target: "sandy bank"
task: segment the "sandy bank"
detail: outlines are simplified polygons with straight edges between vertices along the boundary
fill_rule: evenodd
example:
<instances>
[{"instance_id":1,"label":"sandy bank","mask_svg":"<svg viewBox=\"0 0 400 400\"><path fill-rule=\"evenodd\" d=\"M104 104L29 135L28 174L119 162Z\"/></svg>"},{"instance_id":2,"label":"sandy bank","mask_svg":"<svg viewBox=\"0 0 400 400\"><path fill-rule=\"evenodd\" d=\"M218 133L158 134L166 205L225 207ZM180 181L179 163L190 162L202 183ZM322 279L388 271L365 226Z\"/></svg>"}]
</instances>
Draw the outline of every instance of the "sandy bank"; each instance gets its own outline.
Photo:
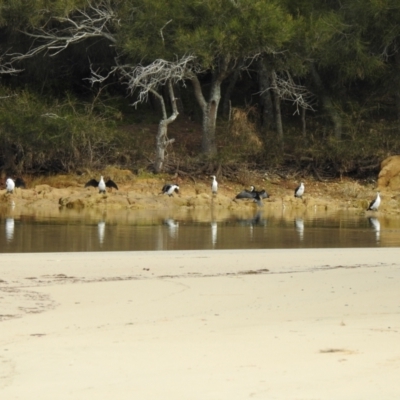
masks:
<instances>
[{"instance_id":1,"label":"sandy bank","mask_svg":"<svg viewBox=\"0 0 400 400\"><path fill-rule=\"evenodd\" d=\"M302 179L305 183L305 193L302 199L294 198L294 190L299 182L291 179L286 180L275 177L250 177L244 185L221 178L219 182L219 188L217 197L211 197L210 177L195 181L191 179L171 177L138 178L129 171L113 169L110 176L118 183L119 190L109 189L107 194L99 194L96 187L83 187L90 176L54 176L28 182L26 189L17 188L13 194L7 194L5 190L0 190L0 207L12 208L14 213L27 213L32 214L43 211L56 213L61 209L122 210L163 210L171 208L203 210L211 208L231 212L255 210L257 206L252 200L236 200L235 196L245 188L254 185L260 190L265 189L270 197L263 200L263 208L269 210L293 209L298 210L316 209L327 210L349 209L364 212L376 194L374 185L366 184L351 180L320 182L313 179ZM380 212L387 214L400 214L400 190L382 189L381 195L382 201ZM162 185L176 181L180 186L180 193L170 197L160 194Z\"/></svg>"},{"instance_id":2,"label":"sandy bank","mask_svg":"<svg viewBox=\"0 0 400 400\"><path fill-rule=\"evenodd\" d=\"M400 351L398 345L400 333L399 312L400 263L398 248L375 249L337 249L159 252L0 254L1 271L0 280L1 313L0 332L0 398L5 399L162 399L336 399L399 399L398 372L400 368Z\"/></svg>"}]
</instances>

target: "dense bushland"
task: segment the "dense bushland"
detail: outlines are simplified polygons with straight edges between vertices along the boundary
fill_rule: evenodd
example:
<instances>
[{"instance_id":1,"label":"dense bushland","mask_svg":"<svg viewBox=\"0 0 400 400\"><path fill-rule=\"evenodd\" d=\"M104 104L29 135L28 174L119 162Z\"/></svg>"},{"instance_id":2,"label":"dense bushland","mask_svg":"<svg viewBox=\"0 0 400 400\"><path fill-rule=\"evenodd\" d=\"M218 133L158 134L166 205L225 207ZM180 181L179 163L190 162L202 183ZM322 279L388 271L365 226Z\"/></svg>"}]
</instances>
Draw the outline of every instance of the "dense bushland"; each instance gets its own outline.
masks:
<instances>
[{"instance_id":1,"label":"dense bushland","mask_svg":"<svg viewBox=\"0 0 400 400\"><path fill-rule=\"evenodd\" d=\"M301 171L323 178L347 175L358 177L376 173L383 158L400 152L400 5L397 0L372 1L268 0L175 1L141 0L42 1L30 2L1 0L0 8L0 169L7 174L38 174L104 168L107 164L135 170L144 169L193 174L213 171L228 175L247 168ZM191 121L191 131L186 130L184 121Z\"/></svg>"}]
</instances>

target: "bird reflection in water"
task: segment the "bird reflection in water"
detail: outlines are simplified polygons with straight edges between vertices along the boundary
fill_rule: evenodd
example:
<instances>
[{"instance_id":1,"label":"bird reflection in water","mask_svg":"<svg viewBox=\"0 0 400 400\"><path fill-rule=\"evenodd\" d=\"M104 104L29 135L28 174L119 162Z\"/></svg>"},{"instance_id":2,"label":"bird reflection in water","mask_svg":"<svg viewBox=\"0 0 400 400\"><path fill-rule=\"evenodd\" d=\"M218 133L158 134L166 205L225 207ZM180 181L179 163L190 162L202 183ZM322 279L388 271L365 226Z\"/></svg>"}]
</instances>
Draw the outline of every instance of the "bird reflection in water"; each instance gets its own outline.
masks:
<instances>
[{"instance_id":1,"label":"bird reflection in water","mask_svg":"<svg viewBox=\"0 0 400 400\"><path fill-rule=\"evenodd\" d=\"M377 244L380 240L380 224L379 220L375 217L369 217L368 219L370 224L372 228L375 232L376 240Z\"/></svg>"},{"instance_id":2,"label":"bird reflection in water","mask_svg":"<svg viewBox=\"0 0 400 400\"><path fill-rule=\"evenodd\" d=\"M237 220L238 225L241 226L248 226L249 228L250 233L250 237L251 241L253 239L254 229L255 226L259 226L266 227L267 225L267 220L262 218L262 210L257 210L257 211L252 218L248 219L241 219Z\"/></svg>"},{"instance_id":3,"label":"bird reflection in water","mask_svg":"<svg viewBox=\"0 0 400 400\"><path fill-rule=\"evenodd\" d=\"M5 223L5 232L7 243L11 243L14 237L14 218L6 218Z\"/></svg>"},{"instance_id":4,"label":"bird reflection in water","mask_svg":"<svg viewBox=\"0 0 400 400\"><path fill-rule=\"evenodd\" d=\"M168 232L170 237L174 239L176 238L178 232L179 226L179 222L177 222L173 219L172 218L168 218L164 220L164 224L168 227Z\"/></svg>"},{"instance_id":5,"label":"bird reflection in water","mask_svg":"<svg viewBox=\"0 0 400 400\"><path fill-rule=\"evenodd\" d=\"M298 234L300 240L303 240L304 234L304 223L303 218L295 218L295 227Z\"/></svg>"},{"instance_id":6,"label":"bird reflection in water","mask_svg":"<svg viewBox=\"0 0 400 400\"><path fill-rule=\"evenodd\" d=\"M99 244L102 245L104 243L105 229L106 224L105 221L99 221L98 224L98 236Z\"/></svg>"},{"instance_id":7,"label":"bird reflection in water","mask_svg":"<svg viewBox=\"0 0 400 400\"><path fill-rule=\"evenodd\" d=\"M211 224L211 236L212 246L214 249L217 242L217 232L218 226L217 228L217 223L216 221L212 221Z\"/></svg>"}]
</instances>

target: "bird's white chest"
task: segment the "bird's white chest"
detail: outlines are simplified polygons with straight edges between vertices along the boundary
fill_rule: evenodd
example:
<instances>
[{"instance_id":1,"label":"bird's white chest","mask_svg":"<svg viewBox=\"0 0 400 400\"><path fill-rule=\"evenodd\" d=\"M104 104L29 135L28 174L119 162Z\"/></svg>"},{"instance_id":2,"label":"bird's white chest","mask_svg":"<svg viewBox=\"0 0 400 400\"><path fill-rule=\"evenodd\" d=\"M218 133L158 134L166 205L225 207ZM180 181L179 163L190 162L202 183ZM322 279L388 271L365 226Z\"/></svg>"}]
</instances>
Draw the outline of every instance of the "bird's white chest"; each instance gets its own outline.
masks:
<instances>
[{"instance_id":1,"label":"bird's white chest","mask_svg":"<svg viewBox=\"0 0 400 400\"><path fill-rule=\"evenodd\" d=\"M106 186L104 180L100 180L98 187L100 191L101 189L103 192L106 188Z\"/></svg>"},{"instance_id":2,"label":"bird's white chest","mask_svg":"<svg viewBox=\"0 0 400 400\"><path fill-rule=\"evenodd\" d=\"M296 192L296 195L300 197L301 196L304 194L304 185L301 185Z\"/></svg>"},{"instance_id":3,"label":"bird's white chest","mask_svg":"<svg viewBox=\"0 0 400 400\"><path fill-rule=\"evenodd\" d=\"M7 191L13 191L15 187L15 186L14 182L10 179L6 181L6 187Z\"/></svg>"},{"instance_id":4,"label":"bird's white chest","mask_svg":"<svg viewBox=\"0 0 400 400\"><path fill-rule=\"evenodd\" d=\"M373 204L371 208L375 210L377 210L379 208L381 201L381 199L379 195L378 195Z\"/></svg>"}]
</instances>

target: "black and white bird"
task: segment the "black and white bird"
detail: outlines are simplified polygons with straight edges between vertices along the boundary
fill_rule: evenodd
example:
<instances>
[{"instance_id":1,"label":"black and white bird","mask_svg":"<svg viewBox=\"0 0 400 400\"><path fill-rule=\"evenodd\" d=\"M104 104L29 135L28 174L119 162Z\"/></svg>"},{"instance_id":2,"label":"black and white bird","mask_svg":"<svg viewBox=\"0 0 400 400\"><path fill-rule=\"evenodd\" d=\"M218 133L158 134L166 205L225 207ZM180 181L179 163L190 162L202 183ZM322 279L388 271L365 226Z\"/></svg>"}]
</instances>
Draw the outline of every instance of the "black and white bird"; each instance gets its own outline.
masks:
<instances>
[{"instance_id":1,"label":"black and white bird","mask_svg":"<svg viewBox=\"0 0 400 400\"><path fill-rule=\"evenodd\" d=\"M216 195L218 191L218 183L216 179L216 176L215 177L214 175L210 177L214 179L213 180L211 186L211 190L213 195Z\"/></svg>"},{"instance_id":2,"label":"black and white bird","mask_svg":"<svg viewBox=\"0 0 400 400\"><path fill-rule=\"evenodd\" d=\"M9 193L13 193L13 192L15 188L15 184L13 180L11 178L7 178L6 183L6 192Z\"/></svg>"},{"instance_id":3,"label":"black and white bird","mask_svg":"<svg viewBox=\"0 0 400 400\"><path fill-rule=\"evenodd\" d=\"M378 211L379 205L380 207L381 200L380 196L380 192L378 191L376 196L374 200L370 202L369 207L368 206L367 211L371 210L374 211Z\"/></svg>"},{"instance_id":4,"label":"black and white bird","mask_svg":"<svg viewBox=\"0 0 400 400\"><path fill-rule=\"evenodd\" d=\"M250 186L250 190L244 190L238 194L235 198L238 199L255 199L257 195L262 199L266 198L270 197L269 196L265 190L257 191L254 186Z\"/></svg>"},{"instance_id":5,"label":"black and white bird","mask_svg":"<svg viewBox=\"0 0 400 400\"><path fill-rule=\"evenodd\" d=\"M27 186L22 178L16 178L15 182L12 178L7 178L6 183L6 189L7 193L13 193L14 189L17 188L24 188Z\"/></svg>"},{"instance_id":6,"label":"black and white bird","mask_svg":"<svg viewBox=\"0 0 400 400\"><path fill-rule=\"evenodd\" d=\"M100 179L100 181L95 180L97 179L92 179L85 184L85 188L91 186L96 187L99 189L99 193L106 193L106 187L118 189L118 187L116 183L110 179L105 182L103 178L103 176L101 176Z\"/></svg>"},{"instance_id":7,"label":"black and white bird","mask_svg":"<svg viewBox=\"0 0 400 400\"><path fill-rule=\"evenodd\" d=\"M243 199L254 198L255 194L255 188L254 186L250 186L250 190L244 189L246 190L244 190L238 194L237 194L235 198L238 199Z\"/></svg>"},{"instance_id":8,"label":"black and white bird","mask_svg":"<svg viewBox=\"0 0 400 400\"><path fill-rule=\"evenodd\" d=\"M304 184L302 181L299 186L295 189L294 193L294 197L302 198L303 195L305 190Z\"/></svg>"},{"instance_id":9,"label":"black and white bird","mask_svg":"<svg viewBox=\"0 0 400 400\"><path fill-rule=\"evenodd\" d=\"M179 193L179 190L180 188L178 184L165 184L162 189L161 193L159 194L166 194L170 197L174 195L173 194L174 192Z\"/></svg>"}]
</instances>

